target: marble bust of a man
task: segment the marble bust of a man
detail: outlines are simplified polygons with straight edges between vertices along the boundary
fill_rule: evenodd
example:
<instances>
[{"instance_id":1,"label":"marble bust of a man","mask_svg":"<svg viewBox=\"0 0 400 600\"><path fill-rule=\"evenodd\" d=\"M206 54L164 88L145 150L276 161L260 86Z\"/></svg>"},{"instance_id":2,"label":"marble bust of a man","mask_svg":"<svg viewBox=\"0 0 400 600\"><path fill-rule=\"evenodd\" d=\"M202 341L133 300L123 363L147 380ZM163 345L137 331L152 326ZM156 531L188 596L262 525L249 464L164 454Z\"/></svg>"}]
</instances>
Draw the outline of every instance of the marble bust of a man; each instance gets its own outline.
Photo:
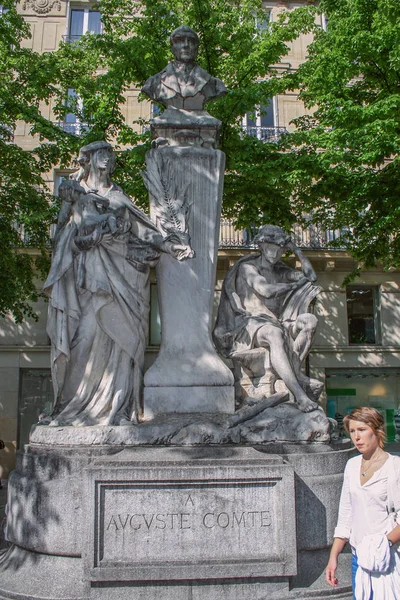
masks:
<instances>
[{"instance_id":1,"label":"marble bust of a man","mask_svg":"<svg viewBox=\"0 0 400 600\"><path fill-rule=\"evenodd\" d=\"M203 110L205 104L209 101L227 93L227 89L222 81L212 76L195 62L198 53L199 39L196 33L190 27L182 26L173 31L170 37L171 50L176 58L166 66L164 70L148 79L142 89L143 93L156 102L160 103L166 107L187 110Z\"/></svg>"}]
</instances>

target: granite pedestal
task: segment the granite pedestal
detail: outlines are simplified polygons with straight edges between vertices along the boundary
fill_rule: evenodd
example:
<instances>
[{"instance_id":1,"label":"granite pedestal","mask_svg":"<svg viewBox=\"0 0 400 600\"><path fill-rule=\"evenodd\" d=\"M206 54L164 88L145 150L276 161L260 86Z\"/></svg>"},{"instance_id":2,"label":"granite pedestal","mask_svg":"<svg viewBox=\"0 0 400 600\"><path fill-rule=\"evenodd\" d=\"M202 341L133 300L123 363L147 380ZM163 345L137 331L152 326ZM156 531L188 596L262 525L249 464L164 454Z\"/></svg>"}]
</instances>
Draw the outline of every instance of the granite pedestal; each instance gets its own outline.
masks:
<instances>
[{"instance_id":1,"label":"granite pedestal","mask_svg":"<svg viewBox=\"0 0 400 600\"><path fill-rule=\"evenodd\" d=\"M13 545L0 559L0 599L92 600L159 600L234 600L351 598L349 554L342 555L339 576L340 588L329 590L323 576L337 514L343 469L349 454L349 449L333 449L323 444L274 446L263 448L227 447L181 448L177 447L129 448L102 446L61 448L31 445L19 454L17 468L10 478L8 536Z\"/></svg>"}]
</instances>

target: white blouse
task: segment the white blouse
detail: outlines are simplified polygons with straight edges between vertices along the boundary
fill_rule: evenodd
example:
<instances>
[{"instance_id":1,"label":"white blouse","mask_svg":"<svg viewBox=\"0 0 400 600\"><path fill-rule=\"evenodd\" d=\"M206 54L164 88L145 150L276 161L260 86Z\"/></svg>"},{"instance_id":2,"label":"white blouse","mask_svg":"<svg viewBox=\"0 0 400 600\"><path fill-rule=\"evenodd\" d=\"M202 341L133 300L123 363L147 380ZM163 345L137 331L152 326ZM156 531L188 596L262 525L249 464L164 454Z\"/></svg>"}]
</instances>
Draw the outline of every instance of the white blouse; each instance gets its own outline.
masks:
<instances>
[{"instance_id":1,"label":"white blouse","mask_svg":"<svg viewBox=\"0 0 400 600\"><path fill-rule=\"evenodd\" d=\"M394 469L393 461L394 457L390 455L388 459L380 469L376 471L364 485L360 485L360 475L362 454L349 460L345 469L339 509L338 523L334 533L334 537L348 539L352 547L356 548L365 535L380 533L385 534L394 529L393 518L389 515L387 505L387 490L389 469ZM396 513L397 521L400 524L400 514Z\"/></svg>"}]
</instances>

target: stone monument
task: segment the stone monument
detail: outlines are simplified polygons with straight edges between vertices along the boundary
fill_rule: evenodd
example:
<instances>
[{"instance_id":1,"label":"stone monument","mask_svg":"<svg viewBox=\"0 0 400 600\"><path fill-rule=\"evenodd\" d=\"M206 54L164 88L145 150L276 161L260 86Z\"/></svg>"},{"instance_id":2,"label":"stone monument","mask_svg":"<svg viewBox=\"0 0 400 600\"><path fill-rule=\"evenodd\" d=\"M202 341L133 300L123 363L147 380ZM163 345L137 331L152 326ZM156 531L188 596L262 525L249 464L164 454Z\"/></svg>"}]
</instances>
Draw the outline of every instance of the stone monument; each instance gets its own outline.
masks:
<instances>
[{"instance_id":1,"label":"stone monument","mask_svg":"<svg viewBox=\"0 0 400 600\"><path fill-rule=\"evenodd\" d=\"M48 332L52 347L52 371L56 400L50 425L107 425L127 423L138 420L143 412L141 404L144 352L146 343L149 303L149 272L162 252L171 254L175 259L182 260L191 255L187 235L182 245L179 231L172 227L164 237L154 224L110 178L115 165L115 155L110 144L106 142L94 142L81 149L79 159L81 168L70 181L63 183L60 191L62 203L54 246L51 269L43 290L49 297Z\"/></svg>"},{"instance_id":2,"label":"stone monument","mask_svg":"<svg viewBox=\"0 0 400 600\"><path fill-rule=\"evenodd\" d=\"M163 71L149 78L142 89L143 93L153 100L163 105L167 109L153 120L152 127L154 146L166 144L173 146L191 146L209 148L217 148L221 123L207 112L204 108L206 103L227 93L227 90L222 81L210 75L195 62L198 53L199 39L197 35L190 27L183 26L176 29L170 36L171 50L175 57L166 67Z\"/></svg>"},{"instance_id":3,"label":"stone monument","mask_svg":"<svg viewBox=\"0 0 400 600\"><path fill-rule=\"evenodd\" d=\"M310 349L318 319L307 311L312 300L321 289L314 285L316 275L310 262L282 229L271 224L261 228L253 242L259 246L260 253L242 258L229 271L223 285L217 321L214 331L214 341L221 354L233 360L239 385L239 397L261 398L283 389L290 392L292 398L304 413L318 409L316 402L323 388L322 383L305 376L302 370L302 365ZM280 260L283 254L289 251L294 252L300 260L301 270L292 269Z\"/></svg>"},{"instance_id":4,"label":"stone monument","mask_svg":"<svg viewBox=\"0 0 400 600\"><path fill-rule=\"evenodd\" d=\"M215 282L225 159L223 152L217 150L220 122L208 114L204 107L205 103L226 93L226 88L221 81L211 76L194 62L198 52L199 40L197 34L188 27L180 27L171 34L171 49L175 57L162 72L150 78L141 90L152 99L163 104L167 109L152 121L153 149L147 153L145 179L149 192L151 218L166 235L173 228L189 235L195 255L184 265L165 255L161 258L157 268L157 280L160 293L160 309L162 325L162 339L159 355L145 375L144 401L146 418L170 412L193 413L217 412L230 414L234 412L234 391L232 374L216 352L211 339L211 321Z\"/></svg>"},{"instance_id":5,"label":"stone monument","mask_svg":"<svg viewBox=\"0 0 400 600\"><path fill-rule=\"evenodd\" d=\"M327 591L323 575L337 514L343 469L349 453L346 443L331 444L332 425L316 402L322 385L303 374L302 364L311 344L317 319L307 311L318 290L310 263L280 228L265 226L258 237L260 252L240 260L226 276L214 338L220 357L212 341L211 321L225 155L217 149L220 123L205 111L204 103L227 92L222 83L195 64L199 41L195 31L181 26L170 37L175 60L147 82L142 90L166 108L152 123L153 148L147 153L144 177L150 196L150 218L110 179L116 159L112 148L106 141L95 142L80 149L80 170L59 189L62 203L54 245L52 266L44 288L49 298L48 330L51 341L55 403L52 415L34 427L9 482L7 537L12 546L0 556L0 600L234 600L351 599L350 571L343 570L341 587ZM143 376L143 364L149 308L149 267L156 264L162 319L162 344L155 363ZM302 270L289 269L280 259L287 250L297 254Z\"/></svg>"}]
</instances>

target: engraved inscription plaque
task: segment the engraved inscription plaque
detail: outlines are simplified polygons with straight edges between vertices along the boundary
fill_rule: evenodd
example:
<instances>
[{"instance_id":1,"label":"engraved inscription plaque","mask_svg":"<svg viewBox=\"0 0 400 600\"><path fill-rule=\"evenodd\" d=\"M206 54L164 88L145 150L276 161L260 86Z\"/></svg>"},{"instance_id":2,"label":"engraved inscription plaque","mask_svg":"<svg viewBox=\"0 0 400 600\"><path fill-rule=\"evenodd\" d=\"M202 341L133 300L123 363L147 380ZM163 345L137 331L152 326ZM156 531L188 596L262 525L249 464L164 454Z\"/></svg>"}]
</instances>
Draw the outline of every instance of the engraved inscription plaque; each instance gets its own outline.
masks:
<instances>
[{"instance_id":1,"label":"engraved inscription plaque","mask_svg":"<svg viewBox=\"0 0 400 600\"><path fill-rule=\"evenodd\" d=\"M146 470L141 467L132 470L122 467L108 471L108 477L104 477L101 469L90 469L88 483L92 509L89 513L93 530L86 560L93 581L174 578L188 579L201 577L282 576L295 574L295 538L293 473L287 465L261 467L209 466L205 469L196 467L184 468L169 464L167 469L152 467Z\"/></svg>"}]
</instances>

